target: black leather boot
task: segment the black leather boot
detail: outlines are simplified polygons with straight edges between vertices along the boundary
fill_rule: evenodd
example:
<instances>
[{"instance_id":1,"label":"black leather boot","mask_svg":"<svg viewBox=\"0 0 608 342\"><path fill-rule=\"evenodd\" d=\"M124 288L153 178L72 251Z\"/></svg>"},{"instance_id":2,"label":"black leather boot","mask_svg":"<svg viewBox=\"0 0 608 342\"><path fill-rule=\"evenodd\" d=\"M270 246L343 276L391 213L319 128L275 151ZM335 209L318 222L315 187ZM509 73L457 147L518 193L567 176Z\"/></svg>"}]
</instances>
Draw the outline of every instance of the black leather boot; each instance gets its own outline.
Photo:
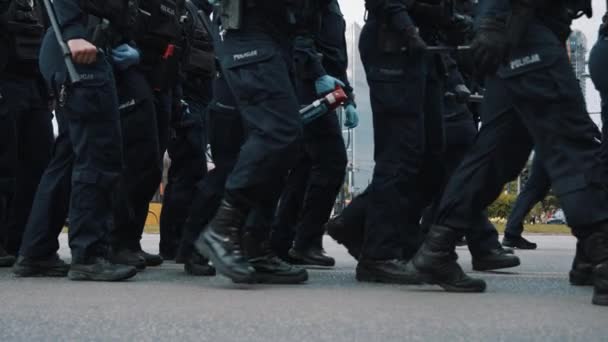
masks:
<instances>
[{"instance_id":1,"label":"black leather boot","mask_svg":"<svg viewBox=\"0 0 608 342\"><path fill-rule=\"evenodd\" d=\"M13 267L13 273L18 277L65 277L68 273L70 266L60 259L56 253L48 257L38 258L32 258L20 256Z\"/></svg>"},{"instance_id":2,"label":"black leather boot","mask_svg":"<svg viewBox=\"0 0 608 342\"><path fill-rule=\"evenodd\" d=\"M133 266L113 264L105 258L101 257L96 257L82 262L73 262L68 273L68 279L76 281L105 281L112 282L125 280L134 277L137 273L137 269Z\"/></svg>"},{"instance_id":3,"label":"black leather boot","mask_svg":"<svg viewBox=\"0 0 608 342\"><path fill-rule=\"evenodd\" d=\"M148 253L140 249L137 253L140 257L144 260L147 267L154 267L159 266L163 263L164 259L159 255Z\"/></svg>"},{"instance_id":4,"label":"black leather boot","mask_svg":"<svg viewBox=\"0 0 608 342\"><path fill-rule=\"evenodd\" d=\"M419 278L416 270L411 264L404 260L395 259L393 260L374 260L360 259L356 269L356 279L361 282L370 282L385 283L410 285L423 284Z\"/></svg>"},{"instance_id":5,"label":"black leather boot","mask_svg":"<svg viewBox=\"0 0 608 342\"><path fill-rule=\"evenodd\" d=\"M569 273L569 278L571 285L578 286L593 286L593 265L591 261L585 254L582 242L578 241L576 247L576 253L572 264L572 268Z\"/></svg>"},{"instance_id":6,"label":"black leather boot","mask_svg":"<svg viewBox=\"0 0 608 342\"><path fill-rule=\"evenodd\" d=\"M515 267L520 265L520 259L516 256L507 252L502 247L498 247L500 248L493 249L482 255L474 256L472 259L472 265L474 270L479 271L485 271L509 268Z\"/></svg>"},{"instance_id":7,"label":"black leather boot","mask_svg":"<svg viewBox=\"0 0 608 342\"><path fill-rule=\"evenodd\" d=\"M359 259L363 243L363 233L356 230L352 230L346 226L342 216L338 215L327 222L325 228L329 236L333 238L337 242L345 247L350 255L357 260Z\"/></svg>"},{"instance_id":8,"label":"black leather boot","mask_svg":"<svg viewBox=\"0 0 608 342\"><path fill-rule=\"evenodd\" d=\"M331 267L335 266L335 259L327 255L325 251L322 247L314 246L309 247L302 249L300 249L294 246L289 250L288 255L290 259L294 264L299 265L312 266Z\"/></svg>"},{"instance_id":9,"label":"black leather boot","mask_svg":"<svg viewBox=\"0 0 608 342\"><path fill-rule=\"evenodd\" d=\"M584 253L594 265L593 276L594 292L592 302L594 305L608 306L608 224L604 223L596 231L584 240Z\"/></svg>"},{"instance_id":10,"label":"black leather boot","mask_svg":"<svg viewBox=\"0 0 608 342\"><path fill-rule=\"evenodd\" d=\"M454 252L456 243L461 235L454 230L444 226L432 225L422 246L412 260L414 266L419 273L422 281L429 284L437 284L449 292L483 292L486 288L486 284L484 280L471 278L465 274L457 262L456 256Z\"/></svg>"},{"instance_id":11,"label":"black leather boot","mask_svg":"<svg viewBox=\"0 0 608 342\"><path fill-rule=\"evenodd\" d=\"M270 247L270 243L267 238L266 241L258 241L251 233L246 233L243 238L245 252L251 265L255 270L255 274L256 282L270 284L299 284L308 280L308 272L303 268L289 264L277 256Z\"/></svg>"},{"instance_id":12,"label":"black leather boot","mask_svg":"<svg viewBox=\"0 0 608 342\"><path fill-rule=\"evenodd\" d=\"M525 250L534 250L537 248L537 244L529 241L521 236L510 236L505 234L503 238L502 245L507 247L520 249Z\"/></svg>"},{"instance_id":13,"label":"black leather boot","mask_svg":"<svg viewBox=\"0 0 608 342\"><path fill-rule=\"evenodd\" d=\"M188 274L195 276L216 276L216 271L214 267L210 265L208 260L199 254L200 253L193 252L191 257L187 258L184 263L184 271Z\"/></svg>"},{"instance_id":14,"label":"black leather boot","mask_svg":"<svg viewBox=\"0 0 608 342\"><path fill-rule=\"evenodd\" d=\"M0 267L12 267L15 262L15 257L11 255L8 254L4 248L0 245Z\"/></svg>"},{"instance_id":15,"label":"black leather boot","mask_svg":"<svg viewBox=\"0 0 608 342\"><path fill-rule=\"evenodd\" d=\"M143 271L146 267L146 262L144 258L137 252L131 250L127 248L113 248L110 252L108 260L113 264L120 265L134 266L138 271Z\"/></svg>"},{"instance_id":16,"label":"black leather boot","mask_svg":"<svg viewBox=\"0 0 608 342\"><path fill-rule=\"evenodd\" d=\"M219 207L215 216L201 234L195 243L195 247L199 253L208 258L213 264L219 273L229 278L236 283L255 283L255 270L245 258L241 249L241 230L244 224L247 213L224 200L223 200Z\"/></svg>"}]
</instances>

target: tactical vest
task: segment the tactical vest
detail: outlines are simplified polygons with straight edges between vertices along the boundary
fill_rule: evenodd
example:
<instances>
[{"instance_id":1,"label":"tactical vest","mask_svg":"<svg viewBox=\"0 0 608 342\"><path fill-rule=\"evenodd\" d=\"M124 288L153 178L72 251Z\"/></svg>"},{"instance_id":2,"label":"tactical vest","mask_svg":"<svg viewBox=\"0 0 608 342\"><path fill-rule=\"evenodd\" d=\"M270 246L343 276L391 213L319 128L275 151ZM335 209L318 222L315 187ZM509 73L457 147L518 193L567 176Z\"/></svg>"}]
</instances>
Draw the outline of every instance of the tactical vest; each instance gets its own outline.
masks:
<instances>
[{"instance_id":1,"label":"tactical vest","mask_svg":"<svg viewBox=\"0 0 608 342\"><path fill-rule=\"evenodd\" d=\"M184 58L182 69L188 76L193 76L207 78L212 78L216 72L216 67L211 30L211 25L208 18L195 4L190 1L186 1L187 17L187 27L185 32L187 40L187 47Z\"/></svg>"},{"instance_id":2,"label":"tactical vest","mask_svg":"<svg viewBox=\"0 0 608 342\"><path fill-rule=\"evenodd\" d=\"M5 42L1 45L7 45L7 49L3 52L8 52L7 59L7 63L29 63L33 64L37 63L44 30L43 17L40 8L34 0L0 0L0 8L6 8L6 12L2 13L2 21L6 29L1 32L2 36L1 40Z\"/></svg>"},{"instance_id":3,"label":"tactical vest","mask_svg":"<svg viewBox=\"0 0 608 342\"><path fill-rule=\"evenodd\" d=\"M139 13L139 0L80 0L79 4L83 12L96 17L107 20L112 26L116 30L122 34L129 36L134 30L138 21Z\"/></svg>"},{"instance_id":4,"label":"tactical vest","mask_svg":"<svg viewBox=\"0 0 608 342\"><path fill-rule=\"evenodd\" d=\"M145 50L155 50L162 54L165 50L168 44L177 44L181 38L181 27L180 20L184 12L184 0L142 0L140 8L142 13L139 18L137 44Z\"/></svg>"}]
</instances>

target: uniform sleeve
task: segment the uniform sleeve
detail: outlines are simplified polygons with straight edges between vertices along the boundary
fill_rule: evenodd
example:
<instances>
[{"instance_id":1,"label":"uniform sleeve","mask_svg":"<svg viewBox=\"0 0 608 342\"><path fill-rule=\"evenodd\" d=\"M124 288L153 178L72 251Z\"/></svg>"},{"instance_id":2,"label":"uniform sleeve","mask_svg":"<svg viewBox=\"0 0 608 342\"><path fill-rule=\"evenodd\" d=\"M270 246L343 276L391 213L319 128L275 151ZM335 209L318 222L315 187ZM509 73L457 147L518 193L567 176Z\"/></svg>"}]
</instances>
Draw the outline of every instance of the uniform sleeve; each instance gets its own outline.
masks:
<instances>
[{"instance_id":1,"label":"uniform sleeve","mask_svg":"<svg viewBox=\"0 0 608 342\"><path fill-rule=\"evenodd\" d=\"M78 38L86 39L87 35L86 22L86 14L81 10L78 0L55 0L53 3L58 23L61 28L63 37L66 42L73 39L80 39Z\"/></svg>"},{"instance_id":2,"label":"uniform sleeve","mask_svg":"<svg viewBox=\"0 0 608 342\"><path fill-rule=\"evenodd\" d=\"M366 0L366 9L381 12L388 18L388 23L393 30L401 32L414 26L414 24L408 12L408 4L414 1L400 0Z\"/></svg>"},{"instance_id":3,"label":"uniform sleeve","mask_svg":"<svg viewBox=\"0 0 608 342\"><path fill-rule=\"evenodd\" d=\"M328 8L324 13L322 19L321 31L317 40L317 46L319 51L323 56L323 65L328 74L337 78L345 84L345 92L352 93L352 88L348 80L347 72L348 64L348 60L347 47L345 37L345 31L346 25L339 7L335 1L330 5L335 5L335 8Z\"/></svg>"}]
</instances>

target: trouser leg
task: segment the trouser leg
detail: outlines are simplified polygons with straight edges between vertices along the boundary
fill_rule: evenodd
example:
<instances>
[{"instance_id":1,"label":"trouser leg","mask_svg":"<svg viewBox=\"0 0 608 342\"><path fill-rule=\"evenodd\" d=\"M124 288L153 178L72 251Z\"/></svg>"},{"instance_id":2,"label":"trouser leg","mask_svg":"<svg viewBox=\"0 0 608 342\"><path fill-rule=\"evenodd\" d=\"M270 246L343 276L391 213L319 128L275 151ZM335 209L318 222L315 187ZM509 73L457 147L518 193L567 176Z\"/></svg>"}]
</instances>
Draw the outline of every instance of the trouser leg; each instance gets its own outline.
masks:
<instances>
[{"instance_id":1,"label":"trouser leg","mask_svg":"<svg viewBox=\"0 0 608 342\"><path fill-rule=\"evenodd\" d=\"M543 164L539 157L535 156L532 165L529 179L521 193L520 193L510 214L505 229L505 235L513 237L518 237L522 235L524 227L523 226L525 217L536 204L544 199L549 192L551 184L549 180L549 176L544 168Z\"/></svg>"}]
</instances>

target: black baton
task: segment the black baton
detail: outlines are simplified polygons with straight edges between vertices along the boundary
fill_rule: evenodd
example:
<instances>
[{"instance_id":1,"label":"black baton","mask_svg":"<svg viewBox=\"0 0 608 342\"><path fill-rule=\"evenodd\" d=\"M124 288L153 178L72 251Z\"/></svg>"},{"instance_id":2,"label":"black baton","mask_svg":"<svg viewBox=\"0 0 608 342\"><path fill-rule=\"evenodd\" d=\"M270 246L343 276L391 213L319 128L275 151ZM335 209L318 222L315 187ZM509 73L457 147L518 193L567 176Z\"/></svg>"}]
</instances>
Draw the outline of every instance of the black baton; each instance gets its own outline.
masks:
<instances>
[{"instance_id":1,"label":"black baton","mask_svg":"<svg viewBox=\"0 0 608 342\"><path fill-rule=\"evenodd\" d=\"M70 80L72 84L78 84L81 80L80 76L76 69L71 57L71 52L67 44L64 42L62 34L50 0L44 0L44 5L57 41L62 51L63 56L64 60Z\"/></svg>"}]
</instances>

